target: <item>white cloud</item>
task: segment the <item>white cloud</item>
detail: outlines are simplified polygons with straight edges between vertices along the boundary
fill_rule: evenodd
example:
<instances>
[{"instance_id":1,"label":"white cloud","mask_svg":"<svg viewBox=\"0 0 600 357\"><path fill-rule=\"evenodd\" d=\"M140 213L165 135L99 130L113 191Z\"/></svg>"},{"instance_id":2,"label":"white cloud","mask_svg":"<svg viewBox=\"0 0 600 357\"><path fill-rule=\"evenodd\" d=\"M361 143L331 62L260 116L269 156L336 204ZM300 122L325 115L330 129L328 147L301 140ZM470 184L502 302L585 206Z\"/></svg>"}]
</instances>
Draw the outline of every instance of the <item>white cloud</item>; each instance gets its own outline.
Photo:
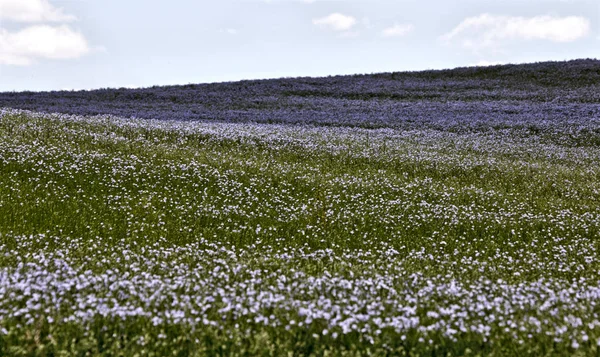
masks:
<instances>
[{"instance_id":1,"label":"white cloud","mask_svg":"<svg viewBox=\"0 0 600 357\"><path fill-rule=\"evenodd\" d=\"M34 25L26 28L17 32L10 32L4 29L0 29L0 64L25 66L33 64L39 59L75 59L90 53L92 49L90 47L82 34L73 30L66 25L55 26L41 25Z\"/></svg>"},{"instance_id":2,"label":"white cloud","mask_svg":"<svg viewBox=\"0 0 600 357\"><path fill-rule=\"evenodd\" d=\"M0 0L0 20L7 20L11 21L32 23L37 22L67 22L76 20L76 16L65 14L61 8L57 8L52 5L46 0Z\"/></svg>"},{"instance_id":3,"label":"white cloud","mask_svg":"<svg viewBox=\"0 0 600 357\"><path fill-rule=\"evenodd\" d=\"M337 31L347 31L357 24L357 21L354 17L345 15L338 13L334 13L322 18L317 19L313 19L313 24L322 27L326 27L332 30Z\"/></svg>"},{"instance_id":4,"label":"white cloud","mask_svg":"<svg viewBox=\"0 0 600 357\"><path fill-rule=\"evenodd\" d=\"M400 37L404 36L413 31L414 27L412 24L395 24L394 26L387 28L382 31L382 36L387 37Z\"/></svg>"},{"instance_id":5,"label":"white cloud","mask_svg":"<svg viewBox=\"0 0 600 357\"><path fill-rule=\"evenodd\" d=\"M591 26L589 20L583 17L575 16L561 17L551 16L517 17L503 16L488 14L482 14L478 16L466 18L450 32L440 37L448 43L458 42L462 46L476 51L482 49L494 49L502 46L504 42L511 40L546 40L556 42L571 42L586 36L590 31Z\"/></svg>"}]
</instances>

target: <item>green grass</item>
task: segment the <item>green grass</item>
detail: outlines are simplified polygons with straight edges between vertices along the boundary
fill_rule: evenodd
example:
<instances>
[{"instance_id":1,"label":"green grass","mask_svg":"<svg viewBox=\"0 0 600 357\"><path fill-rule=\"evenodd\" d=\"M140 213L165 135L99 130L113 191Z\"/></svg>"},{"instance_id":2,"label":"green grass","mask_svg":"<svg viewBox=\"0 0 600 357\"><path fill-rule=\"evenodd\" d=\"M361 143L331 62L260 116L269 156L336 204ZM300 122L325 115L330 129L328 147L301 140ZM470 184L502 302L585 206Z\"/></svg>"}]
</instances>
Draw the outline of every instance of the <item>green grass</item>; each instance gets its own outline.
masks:
<instances>
[{"instance_id":1,"label":"green grass","mask_svg":"<svg viewBox=\"0 0 600 357\"><path fill-rule=\"evenodd\" d=\"M163 123L95 118L85 119L10 113L0 117L0 218L0 355L452 355L593 355L598 353L600 260L598 250L600 186L597 147L564 144L531 132L468 134L427 131L405 133L386 130L214 124ZM386 323L386 318L418 318L415 326ZM308 319L303 307L321 315ZM340 317L321 317L325 311ZM344 320L356 318L344 328Z\"/></svg>"}]
</instances>

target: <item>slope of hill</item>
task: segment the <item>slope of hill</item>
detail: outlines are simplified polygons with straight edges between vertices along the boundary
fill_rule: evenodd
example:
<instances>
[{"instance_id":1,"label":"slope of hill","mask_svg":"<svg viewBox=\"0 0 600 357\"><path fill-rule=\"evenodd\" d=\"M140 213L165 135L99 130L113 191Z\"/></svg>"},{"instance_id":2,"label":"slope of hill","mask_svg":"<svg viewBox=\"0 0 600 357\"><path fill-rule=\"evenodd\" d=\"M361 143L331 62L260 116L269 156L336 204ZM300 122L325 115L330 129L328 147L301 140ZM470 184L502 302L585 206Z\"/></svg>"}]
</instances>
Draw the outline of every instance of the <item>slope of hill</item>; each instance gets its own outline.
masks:
<instances>
[{"instance_id":1,"label":"slope of hill","mask_svg":"<svg viewBox=\"0 0 600 357\"><path fill-rule=\"evenodd\" d=\"M290 78L207 84L194 84L133 89L102 89L89 91L11 92L0 93L0 106L39 111L89 115L100 114L168 120L202 120L236 122L281 123L343 126L412 128L445 128L458 122L472 128L481 127L481 121L498 121L493 125L508 126L530 124L537 118L554 121L569 120L580 117L600 116L600 61L588 59L563 62L548 62L532 64L474 67L418 72L401 72L319 78Z\"/></svg>"},{"instance_id":2,"label":"slope of hill","mask_svg":"<svg viewBox=\"0 0 600 357\"><path fill-rule=\"evenodd\" d=\"M322 78L306 78L84 92L0 93L0 356L147 356L570 356L600 356L600 142L599 61L582 60L570 62ZM40 113L9 107L78 114L83 115Z\"/></svg>"}]
</instances>

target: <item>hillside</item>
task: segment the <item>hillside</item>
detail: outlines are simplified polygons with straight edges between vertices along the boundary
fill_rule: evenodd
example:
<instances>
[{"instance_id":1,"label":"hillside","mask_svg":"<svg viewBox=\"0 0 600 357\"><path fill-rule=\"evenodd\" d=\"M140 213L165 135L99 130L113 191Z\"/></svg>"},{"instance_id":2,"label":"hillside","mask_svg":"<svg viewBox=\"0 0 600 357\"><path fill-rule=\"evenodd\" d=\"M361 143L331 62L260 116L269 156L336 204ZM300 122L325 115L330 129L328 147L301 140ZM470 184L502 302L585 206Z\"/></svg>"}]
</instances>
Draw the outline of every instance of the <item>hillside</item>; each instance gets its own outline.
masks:
<instances>
[{"instance_id":1,"label":"hillside","mask_svg":"<svg viewBox=\"0 0 600 357\"><path fill-rule=\"evenodd\" d=\"M292 356L600 356L600 142L599 61L583 61L321 78L304 78L131 89L38 93L0 93L0 356Z\"/></svg>"},{"instance_id":2,"label":"hillside","mask_svg":"<svg viewBox=\"0 0 600 357\"><path fill-rule=\"evenodd\" d=\"M290 78L207 84L193 84L135 89L102 89L89 91L11 92L0 93L0 106L38 111L90 115L101 114L167 120L203 120L233 122L283 123L300 123L316 125L405 128L446 127L457 121L476 129L483 118L495 118L500 126L531 124L532 117L553 121L600 115L600 61L588 59L561 62L462 68L415 72L401 72L319 78Z\"/></svg>"}]
</instances>

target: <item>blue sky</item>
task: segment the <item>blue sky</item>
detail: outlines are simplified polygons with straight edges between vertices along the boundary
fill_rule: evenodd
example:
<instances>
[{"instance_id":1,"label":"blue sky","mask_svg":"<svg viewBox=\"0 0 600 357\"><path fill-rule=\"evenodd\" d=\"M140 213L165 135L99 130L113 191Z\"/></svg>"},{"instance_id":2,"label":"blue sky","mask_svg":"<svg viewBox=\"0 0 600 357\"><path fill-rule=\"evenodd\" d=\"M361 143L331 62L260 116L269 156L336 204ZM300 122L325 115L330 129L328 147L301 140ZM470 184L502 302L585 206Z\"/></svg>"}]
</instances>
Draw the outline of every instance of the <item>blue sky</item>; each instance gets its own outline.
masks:
<instances>
[{"instance_id":1,"label":"blue sky","mask_svg":"<svg viewBox=\"0 0 600 357\"><path fill-rule=\"evenodd\" d=\"M156 85L227 81L243 79L326 75L445 68L496 63L514 63L581 58L600 58L600 0L396 0L171 0L0 0L0 91L22 90L86 89L110 87L140 87Z\"/></svg>"}]
</instances>

